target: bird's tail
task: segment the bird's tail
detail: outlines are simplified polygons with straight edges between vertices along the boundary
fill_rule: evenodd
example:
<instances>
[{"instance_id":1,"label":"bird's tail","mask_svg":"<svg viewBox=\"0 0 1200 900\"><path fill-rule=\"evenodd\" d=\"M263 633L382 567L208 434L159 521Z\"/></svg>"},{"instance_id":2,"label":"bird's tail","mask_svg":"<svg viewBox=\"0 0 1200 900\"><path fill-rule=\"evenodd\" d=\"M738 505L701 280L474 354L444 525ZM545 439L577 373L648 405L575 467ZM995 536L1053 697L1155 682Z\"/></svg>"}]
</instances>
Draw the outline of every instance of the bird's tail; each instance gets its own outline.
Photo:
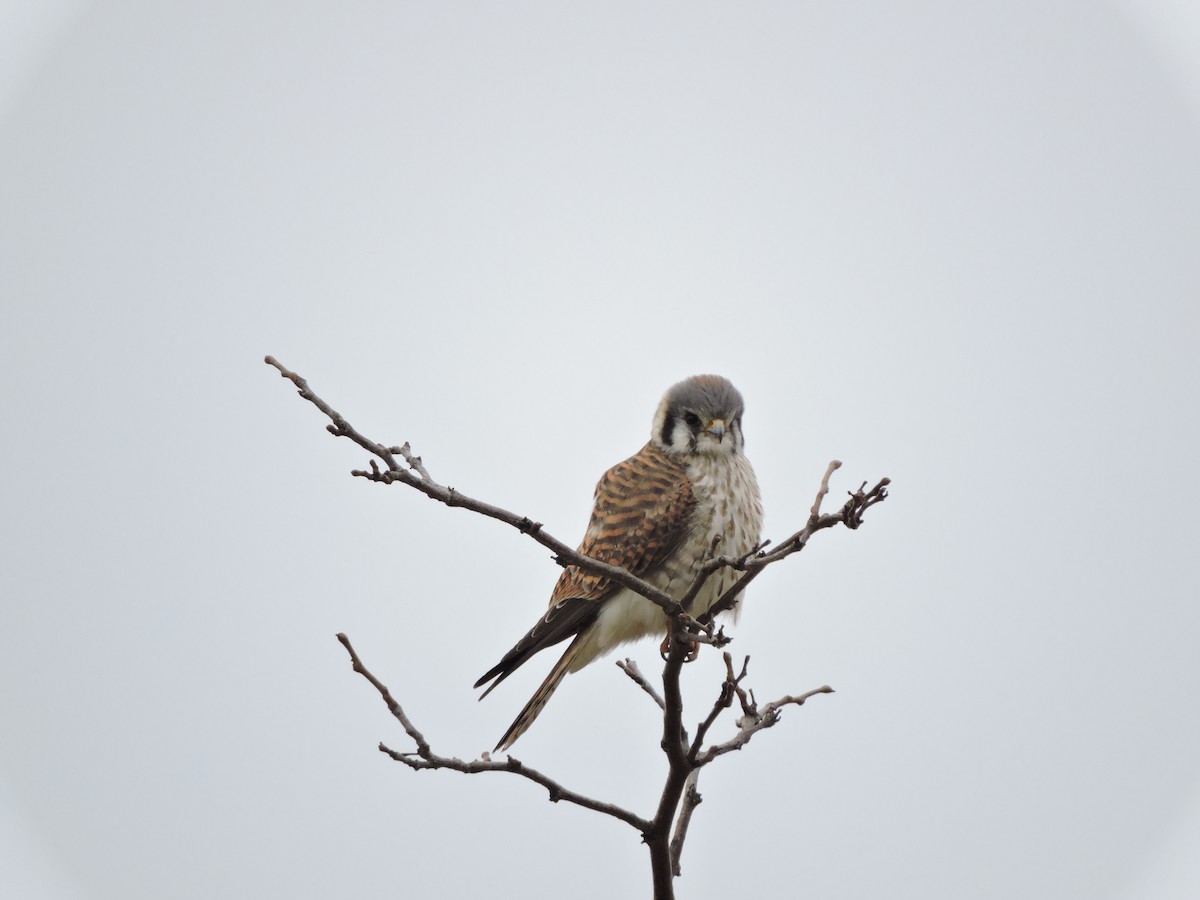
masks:
<instances>
[{"instance_id":1,"label":"bird's tail","mask_svg":"<svg viewBox=\"0 0 1200 900\"><path fill-rule=\"evenodd\" d=\"M522 735L526 732L543 709L558 686L569 670L571 663L577 654L587 632L586 628L572 642L510 726L496 746L495 751L506 751Z\"/></svg>"}]
</instances>

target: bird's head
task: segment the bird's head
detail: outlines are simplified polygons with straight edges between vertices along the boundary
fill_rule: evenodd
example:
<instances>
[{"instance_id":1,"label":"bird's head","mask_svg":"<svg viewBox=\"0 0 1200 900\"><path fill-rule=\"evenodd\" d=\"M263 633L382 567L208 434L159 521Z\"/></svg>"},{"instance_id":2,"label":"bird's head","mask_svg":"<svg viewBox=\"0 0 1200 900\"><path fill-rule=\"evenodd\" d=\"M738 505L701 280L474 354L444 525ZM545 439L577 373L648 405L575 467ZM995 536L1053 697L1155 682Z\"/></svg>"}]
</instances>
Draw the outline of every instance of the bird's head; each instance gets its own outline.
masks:
<instances>
[{"instance_id":1,"label":"bird's head","mask_svg":"<svg viewBox=\"0 0 1200 900\"><path fill-rule=\"evenodd\" d=\"M655 415L651 439L660 449L679 454L736 455L743 451L742 419L744 402L739 391L725 378L715 375L698 375L677 383L666 392Z\"/></svg>"}]
</instances>

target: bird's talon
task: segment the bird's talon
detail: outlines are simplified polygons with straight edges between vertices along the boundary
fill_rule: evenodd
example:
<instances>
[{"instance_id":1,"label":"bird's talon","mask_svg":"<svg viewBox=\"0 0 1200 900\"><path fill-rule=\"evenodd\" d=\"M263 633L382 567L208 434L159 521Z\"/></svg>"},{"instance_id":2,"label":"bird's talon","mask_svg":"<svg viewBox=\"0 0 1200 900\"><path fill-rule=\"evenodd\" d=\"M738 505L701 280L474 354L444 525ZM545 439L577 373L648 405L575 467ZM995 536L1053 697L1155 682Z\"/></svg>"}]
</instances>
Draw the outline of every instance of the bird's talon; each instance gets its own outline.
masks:
<instances>
[{"instance_id":1,"label":"bird's talon","mask_svg":"<svg viewBox=\"0 0 1200 900\"><path fill-rule=\"evenodd\" d=\"M689 663L695 660L698 656L700 645L698 641L688 641L688 651L683 661ZM660 646L660 656L665 662L668 658L671 640L671 636L669 633L663 640Z\"/></svg>"}]
</instances>

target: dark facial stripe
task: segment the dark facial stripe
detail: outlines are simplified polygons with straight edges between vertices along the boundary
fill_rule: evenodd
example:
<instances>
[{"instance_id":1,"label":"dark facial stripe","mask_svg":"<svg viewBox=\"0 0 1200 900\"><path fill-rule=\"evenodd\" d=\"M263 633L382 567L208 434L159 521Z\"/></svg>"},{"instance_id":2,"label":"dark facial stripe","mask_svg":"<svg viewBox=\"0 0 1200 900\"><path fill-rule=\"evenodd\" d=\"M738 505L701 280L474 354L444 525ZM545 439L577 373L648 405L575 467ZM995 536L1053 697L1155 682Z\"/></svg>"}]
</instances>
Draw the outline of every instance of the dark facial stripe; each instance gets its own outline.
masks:
<instances>
[{"instance_id":1,"label":"dark facial stripe","mask_svg":"<svg viewBox=\"0 0 1200 900\"><path fill-rule=\"evenodd\" d=\"M667 447L671 447L672 434L675 422L674 416L670 412L665 416L663 428L660 436L662 444Z\"/></svg>"}]
</instances>

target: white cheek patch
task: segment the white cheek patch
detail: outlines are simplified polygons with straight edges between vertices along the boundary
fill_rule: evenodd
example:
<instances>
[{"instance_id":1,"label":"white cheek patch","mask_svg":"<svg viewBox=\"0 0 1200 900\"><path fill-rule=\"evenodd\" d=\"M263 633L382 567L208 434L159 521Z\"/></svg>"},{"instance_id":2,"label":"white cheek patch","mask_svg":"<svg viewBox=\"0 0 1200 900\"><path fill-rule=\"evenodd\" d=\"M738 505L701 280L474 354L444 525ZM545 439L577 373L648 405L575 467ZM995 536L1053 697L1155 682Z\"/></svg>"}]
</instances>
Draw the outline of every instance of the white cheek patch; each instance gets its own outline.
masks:
<instances>
[{"instance_id":1,"label":"white cheek patch","mask_svg":"<svg viewBox=\"0 0 1200 900\"><path fill-rule=\"evenodd\" d=\"M681 419L677 419L674 424L671 435L671 448L676 451L681 452L685 452L690 450L692 446L692 436L691 431L686 422Z\"/></svg>"}]
</instances>

